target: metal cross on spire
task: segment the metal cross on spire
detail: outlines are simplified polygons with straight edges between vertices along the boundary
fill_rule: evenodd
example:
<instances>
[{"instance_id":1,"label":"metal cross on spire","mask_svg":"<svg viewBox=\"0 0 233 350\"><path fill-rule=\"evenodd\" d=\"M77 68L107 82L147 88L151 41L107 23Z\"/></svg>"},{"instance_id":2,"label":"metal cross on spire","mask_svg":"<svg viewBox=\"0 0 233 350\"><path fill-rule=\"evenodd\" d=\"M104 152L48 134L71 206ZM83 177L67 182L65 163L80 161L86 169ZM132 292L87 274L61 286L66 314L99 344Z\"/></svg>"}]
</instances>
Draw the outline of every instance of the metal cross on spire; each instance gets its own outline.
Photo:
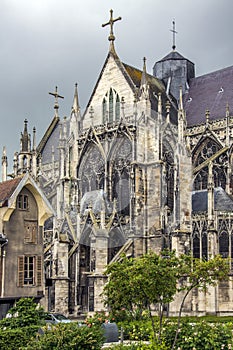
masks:
<instances>
[{"instance_id":1,"label":"metal cross on spire","mask_svg":"<svg viewBox=\"0 0 233 350\"><path fill-rule=\"evenodd\" d=\"M175 40L176 39L175 36L178 32L175 30L175 21L174 19L172 23L173 25L173 29L170 29L170 30L173 34L173 44L172 49L175 50L176 49L176 45Z\"/></svg>"},{"instance_id":2,"label":"metal cross on spire","mask_svg":"<svg viewBox=\"0 0 233 350\"><path fill-rule=\"evenodd\" d=\"M64 99L64 97L58 94L58 89L56 85L55 90L55 92L51 93L53 92L49 92L49 94L55 97L55 101L54 108L56 112L56 116L58 113L59 106L58 103L58 98L60 98Z\"/></svg>"},{"instance_id":3,"label":"metal cross on spire","mask_svg":"<svg viewBox=\"0 0 233 350\"><path fill-rule=\"evenodd\" d=\"M115 39L115 37L113 33L113 26L115 22L122 19L123 18L119 17L115 19L113 19L113 11L111 8L110 13L110 19L107 23L103 24L102 23L102 27L104 27L108 25L110 25L110 34L108 38L109 41L113 43L113 42Z\"/></svg>"}]
</instances>

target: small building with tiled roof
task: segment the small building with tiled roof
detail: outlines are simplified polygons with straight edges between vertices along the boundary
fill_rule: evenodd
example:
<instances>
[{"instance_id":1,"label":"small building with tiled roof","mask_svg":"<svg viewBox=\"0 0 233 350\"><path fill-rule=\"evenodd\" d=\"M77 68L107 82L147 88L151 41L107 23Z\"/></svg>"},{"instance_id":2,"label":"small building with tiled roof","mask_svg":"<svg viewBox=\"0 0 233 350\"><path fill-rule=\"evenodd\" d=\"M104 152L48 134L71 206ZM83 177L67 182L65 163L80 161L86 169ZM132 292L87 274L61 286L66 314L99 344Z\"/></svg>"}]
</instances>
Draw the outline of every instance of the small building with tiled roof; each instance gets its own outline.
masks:
<instances>
[{"instance_id":1,"label":"small building with tiled roof","mask_svg":"<svg viewBox=\"0 0 233 350\"><path fill-rule=\"evenodd\" d=\"M15 301L21 297L32 297L42 302L45 295L44 264L43 227L45 220L52 216L54 212L51 206L41 190L29 174L25 174L8 181L1 182L0 185L0 318L4 317L10 307Z\"/></svg>"}]
</instances>

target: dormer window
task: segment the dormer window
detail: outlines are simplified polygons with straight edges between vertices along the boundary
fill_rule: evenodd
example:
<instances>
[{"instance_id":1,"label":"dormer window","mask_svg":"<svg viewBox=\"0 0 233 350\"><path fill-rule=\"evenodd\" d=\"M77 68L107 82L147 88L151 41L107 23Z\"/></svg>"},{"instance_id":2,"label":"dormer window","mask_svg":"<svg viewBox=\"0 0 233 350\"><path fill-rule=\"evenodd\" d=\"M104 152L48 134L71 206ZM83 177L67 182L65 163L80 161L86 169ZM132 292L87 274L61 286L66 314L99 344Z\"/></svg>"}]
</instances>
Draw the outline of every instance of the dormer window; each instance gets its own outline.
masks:
<instances>
[{"instance_id":1,"label":"dormer window","mask_svg":"<svg viewBox=\"0 0 233 350\"><path fill-rule=\"evenodd\" d=\"M28 196L26 195L20 194L17 199L17 205L18 209L23 210L28 210Z\"/></svg>"},{"instance_id":2,"label":"dormer window","mask_svg":"<svg viewBox=\"0 0 233 350\"><path fill-rule=\"evenodd\" d=\"M110 88L110 90L106 93L102 103L102 109L103 119L103 123L111 123L119 120L120 118L120 99L118 94L114 89Z\"/></svg>"}]
</instances>

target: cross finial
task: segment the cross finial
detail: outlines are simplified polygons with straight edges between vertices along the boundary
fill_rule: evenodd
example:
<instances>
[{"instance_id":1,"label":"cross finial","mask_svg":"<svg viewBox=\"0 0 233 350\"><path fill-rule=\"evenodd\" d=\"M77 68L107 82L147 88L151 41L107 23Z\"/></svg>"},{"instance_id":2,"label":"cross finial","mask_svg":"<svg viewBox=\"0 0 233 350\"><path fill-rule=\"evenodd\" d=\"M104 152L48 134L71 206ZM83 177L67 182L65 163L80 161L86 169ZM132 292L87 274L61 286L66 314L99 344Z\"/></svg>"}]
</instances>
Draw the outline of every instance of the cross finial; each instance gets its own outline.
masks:
<instances>
[{"instance_id":1,"label":"cross finial","mask_svg":"<svg viewBox=\"0 0 233 350\"><path fill-rule=\"evenodd\" d=\"M60 98L64 99L64 97L58 94L58 89L56 85L55 90L55 92L51 93L53 92L49 92L49 94L55 97L55 101L54 108L56 112L56 116L57 114L57 112L59 108L58 102L58 98Z\"/></svg>"},{"instance_id":2,"label":"cross finial","mask_svg":"<svg viewBox=\"0 0 233 350\"><path fill-rule=\"evenodd\" d=\"M110 25L110 34L108 38L109 41L113 43L115 39L115 37L113 33L113 28L114 22L115 22L122 19L123 18L119 17L115 19L113 19L113 11L111 8L110 13L110 19L107 23L103 24L102 23L102 27L104 27L108 25Z\"/></svg>"},{"instance_id":3,"label":"cross finial","mask_svg":"<svg viewBox=\"0 0 233 350\"><path fill-rule=\"evenodd\" d=\"M175 35L178 33L175 29L175 20L173 20L172 25L173 23L173 28L169 30L173 33L173 44L172 49L175 50L176 48L175 39Z\"/></svg>"}]
</instances>

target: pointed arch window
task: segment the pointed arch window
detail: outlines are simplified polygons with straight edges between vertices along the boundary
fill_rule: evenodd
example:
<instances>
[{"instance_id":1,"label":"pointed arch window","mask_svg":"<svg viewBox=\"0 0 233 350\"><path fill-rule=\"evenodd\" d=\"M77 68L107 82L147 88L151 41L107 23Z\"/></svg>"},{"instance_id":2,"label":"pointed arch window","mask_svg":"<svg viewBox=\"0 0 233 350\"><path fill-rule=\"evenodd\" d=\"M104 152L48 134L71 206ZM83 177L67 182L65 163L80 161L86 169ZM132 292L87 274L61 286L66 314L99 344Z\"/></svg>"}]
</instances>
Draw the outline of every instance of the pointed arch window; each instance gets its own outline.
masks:
<instances>
[{"instance_id":1,"label":"pointed arch window","mask_svg":"<svg viewBox=\"0 0 233 350\"><path fill-rule=\"evenodd\" d=\"M193 222L192 244L192 249L193 257L195 258L199 258L204 260L208 260L208 240L207 225L207 221L198 221L200 220Z\"/></svg>"},{"instance_id":2,"label":"pointed arch window","mask_svg":"<svg viewBox=\"0 0 233 350\"><path fill-rule=\"evenodd\" d=\"M196 232L193 237L193 257L196 258L200 258L200 238L197 232Z\"/></svg>"},{"instance_id":3,"label":"pointed arch window","mask_svg":"<svg viewBox=\"0 0 233 350\"><path fill-rule=\"evenodd\" d=\"M118 94L117 93L116 100L116 115L115 113L116 118L115 118L117 122L120 118L120 99Z\"/></svg>"},{"instance_id":4,"label":"pointed arch window","mask_svg":"<svg viewBox=\"0 0 233 350\"><path fill-rule=\"evenodd\" d=\"M229 255L229 236L227 232L226 231L222 231L219 236L219 253L223 258L227 258Z\"/></svg>"},{"instance_id":5,"label":"pointed arch window","mask_svg":"<svg viewBox=\"0 0 233 350\"><path fill-rule=\"evenodd\" d=\"M98 147L92 143L88 147L83 157L79 167L77 175L80 180L79 184L79 188L81 196L82 196L87 192L102 189L104 189L105 167L105 162L101 153Z\"/></svg>"},{"instance_id":6,"label":"pointed arch window","mask_svg":"<svg viewBox=\"0 0 233 350\"><path fill-rule=\"evenodd\" d=\"M215 154L221 150L220 146L214 139L207 137L196 150L193 155L193 161L194 167L200 166L203 162L206 165L206 162L211 159L213 166L213 174L212 172L215 187L222 187L224 190L226 187L226 172L228 160L226 152L220 153L216 158ZM194 181L193 188L195 190L200 190L207 189L208 177L208 164L207 166L203 166L203 168L198 172Z\"/></svg>"},{"instance_id":7,"label":"pointed arch window","mask_svg":"<svg viewBox=\"0 0 233 350\"><path fill-rule=\"evenodd\" d=\"M119 145L115 148L114 153L113 159L111 165L111 173L112 173L110 181L110 185L111 189L110 198L116 199L117 205L117 211L124 215L129 215L130 211L130 165L132 157L132 144L128 138L124 137L119 140Z\"/></svg>"},{"instance_id":8,"label":"pointed arch window","mask_svg":"<svg viewBox=\"0 0 233 350\"><path fill-rule=\"evenodd\" d=\"M104 98L102 104L102 109L103 123L107 122L106 121L107 107L107 102L106 98Z\"/></svg>"},{"instance_id":9,"label":"pointed arch window","mask_svg":"<svg viewBox=\"0 0 233 350\"><path fill-rule=\"evenodd\" d=\"M112 88L110 88L108 92L105 95L102 102L102 117L103 123L107 122L111 123L120 119L120 98L118 93Z\"/></svg>"},{"instance_id":10,"label":"pointed arch window","mask_svg":"<svg viewBox=\"0 0 233 350\"><path fill-rule=\"evenodd\" d=\"M202 245L201 249L202 247L202 259L207 260L208 260L208 245L207 232L205 231L203 232L202 232L201 247Z\"/></svg>"},{"instance_id":11,"label":"pointed arch window","mask_svg":"<svg viewBox=\"0 0 233 350\"><path fill-rule=\"evenodd\" d=\"M110 89L109 98L109 121L110 123L113 122L113 116L114 110L113 101L114 103L113 98L113 93L112 89Z\"/></svg>"}]
</instances>

